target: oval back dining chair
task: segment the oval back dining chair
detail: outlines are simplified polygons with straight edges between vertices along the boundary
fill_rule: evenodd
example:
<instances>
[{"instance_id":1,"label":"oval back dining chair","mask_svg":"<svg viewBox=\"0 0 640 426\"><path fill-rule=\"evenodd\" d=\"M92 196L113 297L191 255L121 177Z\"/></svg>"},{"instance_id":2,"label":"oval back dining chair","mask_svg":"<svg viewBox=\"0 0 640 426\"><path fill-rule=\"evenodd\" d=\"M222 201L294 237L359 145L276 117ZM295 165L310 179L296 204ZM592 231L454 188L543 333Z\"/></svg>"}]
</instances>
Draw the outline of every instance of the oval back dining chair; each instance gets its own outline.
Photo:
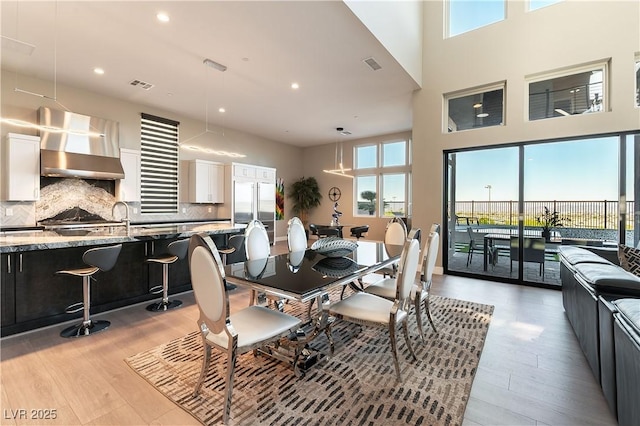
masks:
<instances>
[{"instance_id":1,"label":"oval back dining chair","mask_svg":"<svg viewBox=\"0 0 640 426\"><path fill-rule=\"evenodd\" d=\"M246 256L248 260L270 257L270 245L267 232L263 224L258 220L252 220L247 226L245 230L245 244Z\"/></svg>"},{"instance_id":2,"label":"oval back dining chair","mask_svg":"<svg viewBox=\"0 0 640 426\"><path fill-rule=\"evenodd\" d=\"M329 315L339 319L363 325L389 329L390 340L397 381L402 381L401 373L398 359L396 339L396 330L398 326L402 325L407 347L414 360L416 359L408 333L408 317L409 301L418 268L419 256L419 244L417 240L407 240L404 244L398 272L395 300L389 300L370 293L362 292L355 293L347 298L332 304L329 308ZM333 346L330 347L333 353Z\"/></svg>"},{"instance_id":3,"label":"oval back dining chair","mask_svg":"<svg viewBox=\"0 0 640 426\"><path fill-rule=\"evenodd\" d=\"M188 255L192 285L199 312L198 324L201 334L204 352L202 367L192 398L197 398L206 377L211 358L211 348L227 353L227 365L224 392L224 406L221 420L226 426L230 416L235 367L238 355L254 350L268 343L277 341L297 329L301 322L298 318L260 306L250 306L230 315L228 294L225 290L225 273L218 251L210 237L205 234L195 234L190 239ZM300 348L296 348L296 361L299 354Z\"/></svg>"},{"instance_id":4,"label":"oval back dining chair","mask_svg":"<svg viewBox=\"0 0 640 426\"><path fill-rule=\"evenodd\" d=\"M288 227L287 238L288 248L289 252L305 251L307 248L307 240L305 230L301 220L297 217L294 217L288 221Z\"/></svg>"},{"instance_id":5,"label":"oval back dining chair","mask_svg":"<svg viewBox=\"0 0 640 426\"><path fill-rule=\"evenodd\" d=\"M440 236L438 232L431 232L428 237L423 252L423 257L420 278L420 284L416 284L414 288L414 304L418 329L421 338L424 342L425 337L423 329L421 313L421 305L423 305L428 321L433 329L437 334L437 330L431 316L429 301L430 291L432 282L432 278L439 249L440 243Z\"/></svg>"}]
</instances>

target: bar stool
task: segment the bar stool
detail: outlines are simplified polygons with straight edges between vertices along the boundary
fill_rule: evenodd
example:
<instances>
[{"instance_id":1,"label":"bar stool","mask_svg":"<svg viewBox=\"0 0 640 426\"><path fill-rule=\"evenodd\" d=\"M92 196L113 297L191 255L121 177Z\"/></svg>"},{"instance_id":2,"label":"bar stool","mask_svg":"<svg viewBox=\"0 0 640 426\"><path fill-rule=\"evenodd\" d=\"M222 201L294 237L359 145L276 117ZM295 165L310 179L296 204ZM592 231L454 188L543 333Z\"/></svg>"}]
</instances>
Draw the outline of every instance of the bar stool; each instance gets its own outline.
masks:
<instances>
[{"instance_id":1,"label":"bar stool","mask_svg":"<svg viewBox=\"0 0 640 426\"><path fill-rule=\"evenodd\" d=\"M182 305L182 301L178 300L169 301L168 296L169 264L173 263L180 259L182 259L187 255L189 244L189 238L177 240L170 243L167 248L168 254L147 259L146 261L150 263L157 263L162 264L162 270L163 280L162 284L151 288L149 293L156 294L162 293L163 297L161 301L148 305L146 309L153 312L164 311L178 307Z\"/></svg>"},{"instance_id":2,"label":"bar stool","mask_svg":"<svg viewBox=\"0 0 640 426\"><path fill-rule=\"evenodd\" d=\"M363 237L363 234L367 233L369 229L369 225L361 225L363 226L358 226L350 228L351 236L351 237L355 237L358 240Z\"/></svg>"},{"instance_id":3,"label":"bar stool","mask_svg":"<svg viewBox=\"0 0 640 426\"><path fill-rule=\"evenodd\" d=\"M100 320L94 321L90 319L90 281L95 273L99 271L109 271L114 267L122 247L122 243L114 246L92 248L84 252L82 259L89 267L67 270L56 271L57 274L64 274L76 276L81 276L83 280L83 301L69 306L66 310L67 313L75 313L83 310L84 314L82 323L64 329L60 334L63 337L76 337L85 336L99 332L109 327L110 321Z\"/></svg>"}]
</instances>

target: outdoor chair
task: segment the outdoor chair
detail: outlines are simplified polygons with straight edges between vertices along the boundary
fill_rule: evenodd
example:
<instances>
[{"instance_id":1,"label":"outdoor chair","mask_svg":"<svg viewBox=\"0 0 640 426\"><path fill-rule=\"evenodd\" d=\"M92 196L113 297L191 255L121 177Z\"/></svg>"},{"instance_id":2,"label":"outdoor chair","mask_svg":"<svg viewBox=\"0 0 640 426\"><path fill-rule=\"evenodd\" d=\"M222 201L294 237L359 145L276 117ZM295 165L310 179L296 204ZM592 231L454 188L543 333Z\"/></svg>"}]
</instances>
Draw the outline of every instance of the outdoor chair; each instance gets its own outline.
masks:
<instances>
[{"instance_id":1,"label":"outdoor chair","mask_svg":"<svg viewBox=\"0 0 640 426\"><path fill-rule=\"evenodd\" d=\"M474 252L480 252L484 257L484 255L488 256L489 263L494 266L497 262L497 252L496 248L492 245L487 247L488 253L484 254L484 237L489 233L483 232L474 232L472 227L468 227L467 232L469 239L467 261L467 268L471 264L473 257Z\"/></svg>"},{"instance_id":2,"label":"outdoor chair","mask_svg":"<svg viewBox=\"0 0 640 426\"><path fill-rule=\"evenodd\" d=\"M539 273L544 280L545 253L546 245L545 238L534 238L524 237L523 257L523 261L537 263L539 264ZM513 262L519 260L519 236L512 236L510 240L510 271L513 272Z\"/></svg>"}]
</instances>

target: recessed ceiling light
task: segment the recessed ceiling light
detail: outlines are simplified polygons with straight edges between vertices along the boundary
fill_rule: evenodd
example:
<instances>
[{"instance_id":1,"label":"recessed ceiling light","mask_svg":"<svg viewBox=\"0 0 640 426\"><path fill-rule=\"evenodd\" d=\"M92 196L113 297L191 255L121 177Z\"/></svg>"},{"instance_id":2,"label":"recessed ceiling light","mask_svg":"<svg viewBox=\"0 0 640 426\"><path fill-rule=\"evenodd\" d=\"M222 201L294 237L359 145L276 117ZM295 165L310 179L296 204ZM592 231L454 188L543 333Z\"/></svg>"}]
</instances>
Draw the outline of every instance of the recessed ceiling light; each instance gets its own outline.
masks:
<instances>
[{"instance_id":1,"label":"recessed ceiling light","mask_svg":"<svg viewBox=\"0 0 640 426\"><path fill-rule=\"evenodd\" d=\"M156 16L159 21L165 23L170 21L170 18L168 14L163 12L159 12Z\"/></svg>"},{"instance_id":2,"label":"recessed ceiling light","mask_svg":"<svg viewBox=\"0 0 640 426\"><path fill-rule=\"evenodd\" d=\"M481 113L476 115L478 116L476 117L480 118L484 118L489 116L489 114L487 113Z\"/></svg>"},{"instance_id":3,"label":"recessed ceiling light","mask_svg":"<svg viewBox=\"0 0 640 426\"><path fill-rule=\"evenodd\" d=\"M473 105L473 108L477 108L475 109L482 107L482 103L477 103Z\"/></svg>"},{"instance_id":4,"label":"recessed ceiling light","mask_svg":"<svg viewBox=\"0 0 640 426\"><path fill-rule=\"evenodd\" d=\"M225 113L226 111L227 110L223 107L221 107L217 110L221 113Z\"/></svg>"},{"instance_id":5,"label":"recessed ceiling light","mask_svg":"<svg viewBox=\"0 0 640 426\"><path fill-rule=\"evenodd\" d=\"M299 87L300 87L298 83L294 82L291 84L291 88L295 90L299 89Z\"/></svg>"},{"instance_id":6,"label":"recessed ceiling light","mask_svg":"<svg viewBox=\"0 0 640 426\"><path fill-rule=\"evenodd\" d=\"M95 68L93 69L95 70L93 70L95 74L102 75L105 73L104 69L97 67Z\"/></svg>"}]
</instances>

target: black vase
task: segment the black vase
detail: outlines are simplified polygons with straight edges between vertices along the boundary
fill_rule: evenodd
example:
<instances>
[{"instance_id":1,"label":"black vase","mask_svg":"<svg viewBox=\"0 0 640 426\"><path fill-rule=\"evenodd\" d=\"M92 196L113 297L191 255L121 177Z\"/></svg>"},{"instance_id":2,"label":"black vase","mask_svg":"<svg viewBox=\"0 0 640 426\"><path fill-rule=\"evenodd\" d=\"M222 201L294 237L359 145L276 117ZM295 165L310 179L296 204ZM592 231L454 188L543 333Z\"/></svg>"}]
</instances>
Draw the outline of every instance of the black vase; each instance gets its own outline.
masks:
<instances>
[{"instance_id":1,"label":"black vase","mask_svg":"<svg viewBox=\"0 0 640 426\"><path fill-rule=\"evenodd\" d=\"M542 237L544 237L546 242L550 242L551 238L551 231L548 229L543 229L542 232Z\"/></svg>"}]
</instances>

